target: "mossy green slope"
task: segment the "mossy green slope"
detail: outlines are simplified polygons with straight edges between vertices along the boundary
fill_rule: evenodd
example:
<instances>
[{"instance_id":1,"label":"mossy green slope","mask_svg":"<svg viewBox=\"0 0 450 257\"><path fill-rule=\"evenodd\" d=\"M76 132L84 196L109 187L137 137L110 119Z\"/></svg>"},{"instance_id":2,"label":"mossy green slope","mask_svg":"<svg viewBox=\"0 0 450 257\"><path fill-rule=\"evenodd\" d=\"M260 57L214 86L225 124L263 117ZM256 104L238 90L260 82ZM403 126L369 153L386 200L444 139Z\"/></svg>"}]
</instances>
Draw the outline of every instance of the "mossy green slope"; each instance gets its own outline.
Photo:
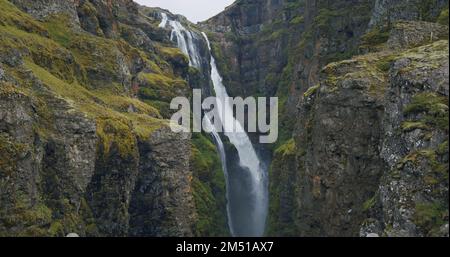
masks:
<instances>
[{"instance_id":1,"label":"mossy green slope","mask_svg":"<svg viewBox=\"0 0 450 257\"><path fill-rule=\"evenodd\" d=\"M154 132L167 126L170 116L169 103L174 96L189 96L189 86L187 82L188 59L176 48L167 41L151 41L151 46L140 47L132 45L132 39L126 29L133 30L127 25L122 23L120 36L106 36L99 27L96 33L88 33L64 13L54 14L42 20L38 20L27 14L8 1L0 0L0 59L6 80L0 79L0 95L6 97L21 97L33 103L36 113L32 132L45 142L54 140L58 126L55 121L56 110L52 109L53 101L61 102L69 111L83 116L95 124L96 142L97 161L114 157L133 162L139 157L138 143L149 140ZM19 190L7 195L12 205L0 211L0 235L53 236L62 236L69 232L77 232L83 235L100 235L88 202L82 197L80 206L75 205L65 197L58 198L57 202L44 199L31 200ZM201 136L194 138L192 150L193 190L198 212L196 235L226 235L226 222L222 212L225 205L224 186L220 163L209 140ZM16 160L28 153L26 147L6 133L0 133L0 179L7 184L3 179L16 171ZM42 181L44 188L57 185L61 175L51 169L42 172L48 181ZM93 16L99 11L89 4L82 8ZM158 30L156 21L152 26L154 30Z\"/></svg>"}]
</instances>

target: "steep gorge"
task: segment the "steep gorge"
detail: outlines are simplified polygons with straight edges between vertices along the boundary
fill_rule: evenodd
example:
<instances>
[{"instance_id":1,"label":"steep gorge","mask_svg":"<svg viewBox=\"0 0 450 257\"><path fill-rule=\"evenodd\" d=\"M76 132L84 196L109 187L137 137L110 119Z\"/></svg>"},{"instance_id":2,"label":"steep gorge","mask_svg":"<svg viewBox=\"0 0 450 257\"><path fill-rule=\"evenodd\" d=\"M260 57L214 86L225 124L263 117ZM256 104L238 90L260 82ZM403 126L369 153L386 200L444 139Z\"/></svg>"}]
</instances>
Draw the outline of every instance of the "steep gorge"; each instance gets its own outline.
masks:
<instances>
[{"instance_id":1,"label":"steep gorge","mask_svg":"<svg viewBox=\"0 0 450 257\"><path fill-rule=\"evenodd\" d=\"M251 229L245 225L255 218L247 213L252 198L245 196L248 170L238 164L240 154L226 136L212 138L204 133L173 133L168 126L170 100L177 96L191 97L191 88L201 88L208 96L216 94L211 75L211 54L215 60L227 92L232 96L278 96L280 100L280 136L277 143L270 145L257 144L255 134L249 134L263 167L270 164L269 207L265 235L273 236L448 236L448 47L448 1L366 0L335 1L321 0L238 0L223 12L207 21L194 25L182 17L161 9L140 6L129 0L102 1L98 0L0 0L0 236L62 236L74 232L84 236L230 236L230 193L225 191L233 182L236 208L241 236ZM179 39L187 39L185 32L174 35L184 28L194 35L183 47ZM223 167L228 167L232 183L224 178ZM211 42L211 53L206 40L200 35L204 31ZM191 52L197 52L198 58L192 58Z\"/></svg>"}]
</instances>

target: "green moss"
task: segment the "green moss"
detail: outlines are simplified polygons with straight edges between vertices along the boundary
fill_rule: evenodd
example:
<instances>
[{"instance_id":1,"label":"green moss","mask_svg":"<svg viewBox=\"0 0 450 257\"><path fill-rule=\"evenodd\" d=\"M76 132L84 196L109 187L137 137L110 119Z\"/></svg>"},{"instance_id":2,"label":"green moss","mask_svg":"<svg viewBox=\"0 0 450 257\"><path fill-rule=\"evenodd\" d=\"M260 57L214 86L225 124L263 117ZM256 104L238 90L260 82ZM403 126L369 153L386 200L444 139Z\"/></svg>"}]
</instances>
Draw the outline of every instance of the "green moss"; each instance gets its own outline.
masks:
<instances>
[{"instance_id":1,"label":"green moss","mask_svg":"<svg viewBox=\"0 0 450 257\"><path fill-rule=\"evenodd\" d=\"M73 62L73 58L70 52L60 46L52 40L37 34L29 33L10 26L6 27L0 26L0 31L4 39L0 39L0 47L6 49L19 49L25 55L29 55L32 60L37 64L47 69L51 73L59 78L69 82L73 82L77 78L82 81L83 74L76 63Z\"/></svg>"},{"instance_id":2,"label":"green moss","mask_svg":"<svg viewBox=\"0 0 450 257\"><path fill-rule=\"evenodd\" d=\"M227 63L227 59L224 54L220 44L216 43L216 41L211 40L211 53L214 57L217 63L218 69L220 70L221 74L223 77L224 81L229 81L231 76L232 76L232 72L231 64ZM226 83L227 85L230 83Z\"/></svg>"},{"instance_id":3,"label":"green moss","mask_svg":"<svg viewBox=\"0 0 450 257\"><path fill-rule=\"evenodd\" d=\"M420 15L421 20L432 22L434 22L432 14L433 10L433 9L436 5L436 1L434 0L422 0L418 2L418 7Z\"/></svg>"},{"instance_id":4,"label":"green moss","mask_svg":"<svg viewBox=\"0 0 450 257\"><path fill-rule=\"evenodd\" d=\"M298 25L304 23L304 17L302 16L298 16L294 17L290 22L290 25Z\"/></svg>"},{"instance_id":5,"label":"green moss","mask_svg":"<svg viewBox=\"0 0 450 257\"><path fill-rule=\"evenodd\" d=\"M371 30L361 37L361 45L362 47L371 48L371 49L381 45L387 42L389 38L390 32L390 28L388 27L378 27Z\"/></svg>"},{"instance_id":6,"label":"green moss","mask_svg":"<svg viewBox=\"0 0 450 257\"><path fill-rule=\"evenodd\" d=\"M344 83L351 81L357 90L364 90L372 96L378 98L384 97L387 88L388 74L380 69L377 64L383 60L388 60L390 57L388 53L374 53L366 55L356 56L352 59L328 64L322 71L326 77L325 81L327 87L323 88L331 93L338 92Z\"/></svg>"},{"instance_id":7,"label":"green moss","mask_svg":"<svg viewBox=\"0 0 450 257\"><path fill-rule=\"evenodd\" d=\"M369 199L365 202L363 204L363 211L367 211L371 209L375 206L376 202L377 202L378 194L376 194L376 195Z\"/></svg>"},{"instance_id":8,"label":"green moss","mask_svg":"<svg viewBox=\"0 0 450 257\"><path fill-rule=\"evenodd\" d=\"M47 230L52 221L52 211L38 199L35 199L36 203L32 204L29 198L29 196L20 191L16 191L9 200L11 205L6 205L9 207L0 209L0 220L3 226L0 226L0 230L3 228L15 228L8 233L8 236L24 236L28 237L33 236L44 236L48 235Z\"/></svg>"},{"instance_id":9,"label":"green moss","mask_svg":"<svg viewBox=\"0 0 450 257\"><path fill-rule=\"evenodd\" d=\"M414 165L418 165L421 160L422 157L425 157L427 159L433 159L434 153L432 150L420 150L422 151L417 151L409 154L404 157L399 163L398 169L399 168L403 168L403 166L407 163L411 163Z\"/></svg>"},{"instance_id":10,"label":"green moss","mask_svg":"<svg viewBox=\"0 0 450 257\"><path fill-rule=\"evenodd\" d=\"M186 81L179 79L173 79L164 75L160 74L152 73L140 73L139 76L140 79L144 80L152 86L163 87L170 88L168 89L184 88L187 86Z\"/></svg>"},{"instance_id":11,"label":"green moss","mask_svg":"<svg viewBox=\"0 0 450 257\"><path fill-rule=\"evenodd\" d=\"M151 133L162 126L167 123L148 115L158 116L158 112L151 107L135 99L114 95L114 92L108 91L90 91L83 87L76 84L70 85L60 80L40 67L28 61L27 66L31 68L34 74L47 86L55 92L76 104L80 111L85 113L97 121L97 133L101 140L101 144L104 154L108 154L111 147L116 147L120 154L124 156L136 155L136 135L144 139L149 137ZM125 105L132 104L140 113L130 113L126 110L121 111L116 107ZM113 104L112 100L118 101ZM106 102L102 104L101 100ZM110 109L112 107L118 110ZM109 106L110 108L104 108Z\"/></svg>"},{"instance_id":12,"label":"green moss","mask_svg":"<svg viewBox=\"0 0 450 257\"><path fill-rule=\"evenodd\" d=\"M275 154L278 155L283 156L283 157L295 155L296 153L297 148L294 139L290 139L289 141L275 150Z\"/></svg>"},{"instance_id":13,"label":"green moss","mask_svg":"<svg viewBox=\"0 0 450 257\"><path fill-rule=\"evenodd\" d=\"M264 40L269 41L273 41L278 40L287 35L290 32L286 29L277 29L279 30L272 31L272 32L268 37L264 38Z\"/></svg>"},{"instance_id":14,"label":"green moss","mask_svg":"<svg viewBox=\"0 0 450 257\"><path fill-rule=\"evenodd\" d=\"M439 157L439 149L421 149L423 150L413 152L407 155L399 162L397 166L397 170L399 171L403 169L405 165L409 164L414 166L419 167L419 165L425 165L424 176L423 178L426 185L435 185L444 183L448 181L449 175L448 163L443 163Z\"/></svg>"},{"instance_id":15,"label":"green moss","mask_svg":"<svg viewBox=\"0 0 450 257\"><path fill-rule=\"evenodd\" d=\"M56 236L60 237L65 236L64 230L64 226L63 225L60 221L57 220L51 223L50 227L47 232L49 236Z\"/></svg>"},{"instance_id":16,"label":"green moss","mask_svg":"<svg viewBox=\"0 0 450 257\"><path fill-rule=\"evenodd\" d=\"M449 46L448 40L440 40L430 44L414 48L400 54L399 57L409 59L410 61L409 65L405 66L404 68L400 69L400 73L416 73L417 70L422 69L436 69L440 67L448 58Z\"/></svg>"},{"instance_id":17,"label":"green moss","mask_svg":"<svg viewBox=\"0 0 450 257\"><path fill-rule=\"evenodd\" d=\"M211 141L201 134L197 133L193 134L191 156L190 161L190 165L194 175L193 180L193 193L198 217L195 227L195 234L198 236L228 236L228 231L226 218L227 216L226 210L225 187L225 181L220 159L214 145Z\"/></svg>"},{"instance_id":18,"label":"green moss","mask_svg":"<svg viewBox=\"0 0 450 257\"><path fill-rule=\"evenodd\" d=\"M137 144L136 139L133 133L129 123L125 120L119 119L115 119L111 117L101 117L97 119L97 133L102 143L102 148L105 155L107 155L112 147L116 148L121 156L125 158L131 155L137 155Z\"/></svg>"},{"instance_id":19,"label":"green moss","mask_svg":"<svg viewBox=\"0 0 450 257\"><path fill-rule=\"evenodd\" d=\"M118 115L121 116L125 116L129 115L128 110L131 105L133 108L133 112L139 114L145 114L151 117L160 118L158 110L151 106L135 98L132 98L123 93L113 87L107 89L89 90L81 86L77 83L69 84L55 77L42 68L31 62L26 62L27 66L32 69L34 74L43 81L45 85L60 95L73 100L75 104L80 104L79 108L90 115L94 117L108 114L112 116Z\"/></svg>"},{"instance_id":20,"label":"green moss","mask_svg":"<svg viewBox=\"0 0 450 257\"><path fill-rule=\"evenodd\" d=\"M181 64L183 63L187 65L189 63L189 59L180 49L176 48L161 47L159 50L161 54L162 54L164 58L172 63L177 64Z\"/></svg>"},{"instance_id":21,"label":"green moss","mask_svg":"<svg viewBox=\"0 0 450 257\"><path fill-rule=\"evenodd\" d=\"M437 20L438 23L440 24L449 26L449 10L448 5L447 7L443 9L439 16Z\"/></svg>"},{"instance_id":22,"label":"green moss","mask_svg":"<svg viewBox=\"0 0 450 257\"><path fill-rule=\"evenodd\" d=\"M430 203L422 203L420 202L415 204L415 211L413 221L416 225L424 231L426 236L433 236L434 233L438 232L440 228L445 222L444 220L446 215L448 216L448 206L447 208L438 202Z\"/></svg>"},{"instance_id":23,"label":"green moss","mask_svg":"<svg viewBox=\"0 0 450 257\"><path fill-rule=\"evenodd\" d=\"M35 33L41 35L47 35L46 29L38 22L29 15L21 11L13 4L6 0L0 0L0 25L7 26L11 26L24 31L31 33Z\"/></svg>"},{"instance_id":24,"label":"green moss","mask_svg":"<svg viewBox=\"0 0 450 257\"><path fill-rule=\"evenodd\" d=\"M383 72L387 72L389 71L391 67L393 62L397 59L397 56L393 55L389 55L389 56L382 58L378 61L377 60L376 66L379 70Z\"/></svg>"},{"instance_id":25,"label":"green moss","mask_svg":"<svg viewBox=\"0 0 450 257\"><path fill-rule=\"evenodd\" d=\"M448 154L449 148L449 142L448 140L439 145L437 150L437 154L441 155Z\"/></svg>"},{"instance_id":26,"label":"green moss","mask_svg":"<svg viewBox=\"0 0 450 257\"><path fill-rule=\"evenodd\" d=\"M334 10L326 8L321 8L319 11L318 15L315 18L315 23L318 27L320 29L325 29L325 30L330 28L329 24L333 18L339 17L342 15L342 11L338 10Z\"/></svg>"},{"instance_id":27,"label":"green moss","mask_svg":"<svg viewBox=\"0 0 450 257\"><path fill-rule=\"evenodd\" d=\"M69 26L69 23L70 25L69 19L70 18L65 15L54 15L47 19L48 20L44 24L48 31L51 38L52 39L56 42L65 47L69 47L70 45L71 40L73 40L76 35L74 31L73 32Z\"/></svg>"},{"instance_id":28,"label":"green moss","mask_svg":"<svg viewBox=\"0 0 450 257\"><path fill-rule=\"evenodd\" d=\"M414 96L410 104L407 105L404 110L405 115L414 115L424 113L423 117L420 118L420 122L428 125L434 127L444 130L448 131L449 116L448 101L448 97L444 96L440 96L435 93L430 93L426 92L424 93L420 93Z\"/></svg>"},{"instance_id":29,"label":"green moss","mask_svg":"<svg viewBox=\"0 0 450 257\"><path fill-rule=\"evenodd\" d=\"M306 98L311 96L315 94L320 88L320 84L318 84L314 86L309 88L304 94L305 99Z\"/></svg>"},{"instance_id":30,"label":"green moss","mask_svg":"<svg viewBox=\"0 0 450 257\"><path fill-rule=\"evenodd\" d=\"M296 179L298 174L302 168L302 162L297 160L297 158L304 155L304 150L296 146L294 139L290 139L278 148L275 152L269 171L270 181L269 190L270 194L269 203L269 211L266 234L270 236L299 236L299 229L296 225L295 221L298 214L296 213L297 203L295 199Z\"/></svg>"},{"instance_id":31,"label":"green moss","mask_svg":"<svg viewBox=\"0 0 450 257\"><path fill-rule=\"evenodd\" d=\"M18 143L13 140L6 134L0 132L0 178L3 178L7 176L11 176L16 170L16 166L18 161L24 153L26 153L27 149L26 145Z\"/></svg>"},{"instance_id":32,"label":"green moss","mask_svg":"<svg viewBox=\"0 0 450 257\"><path fill-rule=\"evenodd\" d=\"M427 125L421 122L411 122L405 121L407 122L403 122L401 126L403 131L408 132L415 131L413 130L419 129L423 130L427 130L430 128Z\"/></svg>"},{"instance_id":33,"label":"green moss","mask_svg":"<svg viewBox=\"0 0 450 257\"><path fill-rule=\"evenodd\" d=\"M417 113L426 112L430 112L438 114L445 113L448 111L448 107L447 103L448 101L445 97L439 96L434 93L430 93L426 92L427 93L420 93L414 96L411 103L404 109L405 114Z\"/></svg>"},{"instance_id":34,"label":"green moss","mask_svg":"<svg viewBox=\"0 0 450 257\"><path fill-rule=\"evenodd\" d=\"M167 76L161 74L151 73L140 73L138 77L141 82L139 90L139 95L142 99L149 100L153 100L165 102L170 103L173 98L180 95L187 95L187 91L188 87L186 81L179 79L174 79Z\"/></svg>"}]
</instances>

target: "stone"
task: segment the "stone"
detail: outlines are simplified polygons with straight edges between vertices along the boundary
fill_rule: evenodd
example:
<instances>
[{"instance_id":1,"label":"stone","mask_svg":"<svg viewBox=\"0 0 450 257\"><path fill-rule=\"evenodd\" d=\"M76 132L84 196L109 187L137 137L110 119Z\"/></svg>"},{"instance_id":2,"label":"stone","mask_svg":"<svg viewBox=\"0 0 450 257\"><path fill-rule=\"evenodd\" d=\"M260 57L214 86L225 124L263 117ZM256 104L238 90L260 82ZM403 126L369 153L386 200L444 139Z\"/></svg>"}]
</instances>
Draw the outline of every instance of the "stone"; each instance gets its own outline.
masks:
<instances>
[{"instance_id":1,"label":"stone","mask_svg":"<svg viewBox=\"0 0 450 257\"><path fill-rule=\"evenodd\" d=\"M393 50L398 49L404 49L437 41L443 39L448 38L448 27L446 26L435 23L418 21L400 21L402 22L395 23L392 30L391 30L389 39L387 43L388 47Z\"/></svg>"},{"instance_id":2,"label":"stone","mask_svg":"<svg viewBox=\"0 0 450 257\"><path fill-rule=\"evenodd\" d=\"M0 64L0 81L4 80L5 73L2 67L1 66Z\"/></svg>"}]
</instances>

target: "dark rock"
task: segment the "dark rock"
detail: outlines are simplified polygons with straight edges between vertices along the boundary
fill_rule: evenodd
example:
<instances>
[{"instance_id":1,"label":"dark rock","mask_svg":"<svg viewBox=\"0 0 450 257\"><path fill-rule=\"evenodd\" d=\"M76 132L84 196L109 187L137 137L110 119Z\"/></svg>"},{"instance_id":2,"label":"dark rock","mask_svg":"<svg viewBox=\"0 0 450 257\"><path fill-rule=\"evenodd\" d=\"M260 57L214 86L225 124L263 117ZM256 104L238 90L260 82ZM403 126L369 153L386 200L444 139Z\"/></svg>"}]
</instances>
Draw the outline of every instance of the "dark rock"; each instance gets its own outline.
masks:
<instances>
[{"instance_id":1,"label":"dark rock","mask_svg":"<svg viewBox=\"0 0 450 257\"><path fill-rule=\"evenodd\" d=\"M74 24L79 24L76 8L80 1L78 0L38 0L34 1L24 0L12 0L11 2L13 3L27 13L40 20L43 20L47 18L52 15L59 14L66 14Z\"/></svg>"},{"instance_id":2,"label":"dark rock","mask_svg":"<svg viewBox=\"0 0 450 257\"><path fill-rule=\"evenodd\" d=\"M404 49L425 44L434 42L439 40L448 38L448 27L435 23L427 22L409 21L411 22L402 21L394 24L390 34L389 40L387 42L387 46L391 49Z\"/></svg>"},{"instance_id":3,"label":"dark rock","mask_svg":"<svg viewBox=\"0 0 450 257\"><path fill-rule=\"evenodd\" d=\"M370 27L381 26L403 20L410 21L416 21L420 20L429 21L435 21L440 14L441 10L448 4L448 0L435 0L431 1L411 0L377 0L374 7L372 17L370 23Z\"/></svg>"}]
</instances>

